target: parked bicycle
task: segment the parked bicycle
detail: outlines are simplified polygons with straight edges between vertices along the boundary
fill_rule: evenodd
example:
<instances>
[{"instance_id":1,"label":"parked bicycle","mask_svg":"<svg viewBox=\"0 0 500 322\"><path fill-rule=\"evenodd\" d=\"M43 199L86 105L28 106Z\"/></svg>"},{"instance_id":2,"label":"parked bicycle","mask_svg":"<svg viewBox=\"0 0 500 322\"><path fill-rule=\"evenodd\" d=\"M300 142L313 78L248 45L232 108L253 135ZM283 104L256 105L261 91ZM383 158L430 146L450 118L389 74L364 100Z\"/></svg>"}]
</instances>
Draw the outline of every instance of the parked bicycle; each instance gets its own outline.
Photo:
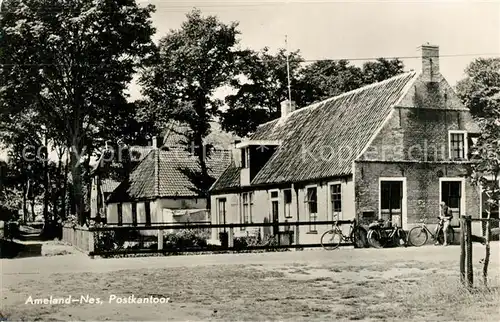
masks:
<instances>
[{"instance_id":1,"label":"parked bicycle","mask_svg":"<svg viewBox=\"0 0 500 322\"><path fill-rule=\"evenodd\" d=\"M333 228L327 231L322 235L321 240L321 244L325 250L330 250L337 249L342 242L348 243L352 243L355 248L363 248L368 246L367 240L366 238L367 234L365 229L357 224L356 220L353 221L350 226L348 235L344 235L341 228L337 217L334 224L333 223Z\"/></svg>"},{"instance_id":2,"label":"parked bicycle","mask_svg":"<svg viewBox=\"0 0 500 322\"><path fill-rule=\"evenodd\" d=\"M407 246L406 239L406 235L405 231L398 227L394 226L384 227L384 220L379 220L369 225L369 229L367 235L368 244L375 248L383 248L389 246Z\"/></svg>"},{"instance_id":3,"label":"parked bicycle","mask_svg":"<svg viewBox=\"0 0 500 322\"><path fill-rule=\"evenodd\" d=\"M425 244L428 240L429 234L433 240L437 240L440 244L444 244L443 224L441 220L438 224L439 228L437 236L427 227L426 222L427 218L421 219L421 224L411 229L408 234L408 241L411 245L416 246L421 246ZM452 244L454 240L454 229L450 226L447 231L448 243Z\"/></svg>"}]
</instances>

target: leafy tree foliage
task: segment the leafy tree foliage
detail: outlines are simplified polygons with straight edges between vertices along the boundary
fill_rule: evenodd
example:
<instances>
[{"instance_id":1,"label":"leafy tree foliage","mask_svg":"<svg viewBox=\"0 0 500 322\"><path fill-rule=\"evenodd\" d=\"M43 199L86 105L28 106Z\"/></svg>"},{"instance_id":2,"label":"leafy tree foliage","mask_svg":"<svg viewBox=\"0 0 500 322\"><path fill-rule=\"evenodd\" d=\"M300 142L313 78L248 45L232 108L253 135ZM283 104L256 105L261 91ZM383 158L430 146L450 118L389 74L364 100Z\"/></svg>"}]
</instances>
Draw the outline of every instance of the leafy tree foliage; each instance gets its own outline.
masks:
<instances>
[{"instance_id":1,"label":"leafy tree foliage","mask_svg":"<svg viewBox=\"0 0 500 322\"><path fill-rule=\"evenodd\" d=\"M272 54L265 48L259 52L247 51L239 57L237 64L241 75L230 83L237 93L225 97L229 109L222 113L222 125L225 130L230 131L240 136L244 136L254 131L258 125L279 117L280 113L280 103L288 98L287 53L284 49L280 49L276 54ZM365 63L362 68L352 65L348 60L321 60L308 65L304 65L304 60L298 51L289 54L291 93L292 99L299 108L303 107L315 102L347 92L368 84L384 80L403 72L404 66L399 59L389 60L381 58L375 61Z\"/></svg>"},{"instance_id":2,"label":"leafy tree foliage","mask_svg":"<svg viewBox=\"0 0 500 322\"><path fill-rule=\"evenodd\" d=\"M482 132L474 148L476 156L473 163L470 168L472 180L476 185L480 186L485 194L488 198L486 201L487 206L484 210L487 214L487 218L490 219L493 212L498 212L498 207L500 199L500 189L499 185L500 173L500 59L481 59L474 60L467 68L466 71L467 77L458 83L457 87L457 91L463 102L471 111L480 125ZM487 274L490 254L491 222L486 222L486 255L483 267L483 281L487 285Z\"/></svg>"},{"instance_id":3,"label":"leafy tree foliage","mask_svg":"<svg viewBox=\"0 0 500 322\"><path fill-rule=\"evenodd\" d=\"M465 70L466 78L458 82L456 89L458 95L466 106L469 108L472 114L478 117L488 117L492 110L492 105L491 98L500 93L500 58L481 58L472 62Z\"/></svg>"},{"instance_id":4,"label":"leafy tree foliage","mask_svg":"<svg viewBox=\"0 0 500 322\"><path fill-rule=\"evenodd\" d=\"M23 113L28 109L36 112L37 118L47 127L52 139L71 149L70 164L76 210L81 224L84 220L82 169L81 160L88 160L95 146L108 139L116 139L122 132L122 126L130 114L121 109L126 105L125 90L132 78L135 68L150 56L153 46L151 38L154 31L150 19L153 6L139 7L134 0L105 0L101 1L81 0L6 0L3 8L0 24L2 35L0 42L2 66L0 70L0 109L4 114L13 115Z\"/></svg>"},{"instance_id":5,"label":"leafy tree foliage","mask_svg":"<svg viewBox=\"0 0 500 322\"><path fill-rule=\"evenodd\" d=\"M204 140L210 132L210 122L217 114L223 102L213 97L215 91L228 83L235 71L235 61L239 53L237 48L239 31L237 23L224 24L215 16L204 17L199 10L194 10L187 15L187 19L178 30L173 30L160 40L155 65L143 73L140 82L143 87L143 93L146 98L146 109L143 115L153 115L159 124L166 125L171 119L189 125L188 142L193 144L201 170L198 174L197 186L202 193L207 196L209 188L214 181L209 174L206 159L210 154L210 149L204 147Z\"/></svg>"}]
</instances>

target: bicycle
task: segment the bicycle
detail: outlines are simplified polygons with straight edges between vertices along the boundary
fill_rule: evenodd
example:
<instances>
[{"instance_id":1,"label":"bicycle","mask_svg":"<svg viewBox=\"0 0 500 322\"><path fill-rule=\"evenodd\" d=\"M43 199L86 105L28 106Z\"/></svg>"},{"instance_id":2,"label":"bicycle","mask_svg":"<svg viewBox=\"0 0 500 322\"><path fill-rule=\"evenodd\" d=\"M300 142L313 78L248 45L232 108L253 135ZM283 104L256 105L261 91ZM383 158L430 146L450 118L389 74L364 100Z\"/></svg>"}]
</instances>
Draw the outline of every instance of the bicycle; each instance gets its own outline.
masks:
<instances>
[{"instance_id":1,"label":"bicycle","mask_svg":"<svg viewBox=\"0 0 500 322\"><path fill-rule=\"evenodd\" d=\"M396 226L386 228L382 226L383 222L384 221L380 220L370 224L367 236L368 242L369 245L375 248L383 248L391 244L399 246L407 247L407 240L405 231L400 228Z\"/></svg>"},{"instance_id":2,"label":"bicycle","mask_svg":"<svg viewBox=\"0 0 500 322\"><path fill-rule=\"evenodd\" d=\"M414 227L409 231L408 238L408 242L412 245L418 247L423 245L427 242L430 235L433 240L437 240L441 244L445 243L444 242L443 224L441 219L439 223L438 222L439 228L437 236L427 227L426 222L427 218L423 218L419 226ZM448 243L451 244L454 242L454 229L449 225L447 233L448 238Z\"/></svg>"},{"instance_id":3,"label":"bicycle","mask_svg":"<svg viewBox=\"0 0 500 322\"><path fill-rule=\"evenodd\" d=\"M345 242L354 244L354 248L363 248L367 246L366 235L366 230L362 227L357 224L356 220L353 221L350 226L349 233L346 237L343 233L338 222L338 217L333 226L333 228L325 232L321 237L321 244L324 249L329 250L333 250L338 248L343 241Z\"/></svg>"}]
</instances>

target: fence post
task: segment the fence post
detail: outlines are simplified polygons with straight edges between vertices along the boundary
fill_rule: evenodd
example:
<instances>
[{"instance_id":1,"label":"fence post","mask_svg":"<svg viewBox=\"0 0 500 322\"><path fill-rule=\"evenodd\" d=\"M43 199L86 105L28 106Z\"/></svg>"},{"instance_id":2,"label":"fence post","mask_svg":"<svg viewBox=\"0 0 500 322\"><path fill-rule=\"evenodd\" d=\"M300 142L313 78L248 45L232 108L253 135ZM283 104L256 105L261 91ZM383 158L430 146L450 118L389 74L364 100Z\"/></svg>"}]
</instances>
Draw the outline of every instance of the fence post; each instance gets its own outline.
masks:
<instances>
[{"instance_id":1,"label":"fence post","mask_svg":"<svg viewBox=\"0 0 500 322\"><path fill-rule=\"evenodd\" d=\"M231 226L229 229L228 238L228 248L233 248L234 246L234 227Z\"/></svg>"},{"instance_id":2,"label":"fence post","mask_svg":"<svg viewBox=\"0 0 500 322\"><path fill-rule=\"evenodd\" d=\"M467 254L466 258L467 284L468 288L473 286L473 273L472 256L473 258L472 249L472 235L471 220L471 216L466 216L465 222L466 226L466 254Z\"/></svg>"},{"instance_id":3,"label":"fence post","mask_svg":"<svg viewBox=\"0 0 500 322\"><path fill-rule=\"evenodd\" d=\"M95 241L94 236L95 238L95 232L89 229L88 232L88 244L89 254L93 253L95 250ZM91 254L91 258L94 258L93 254L92 256Z\"/></svg>"},{"instance_id":4,"label":"fence post","mask_svg":"<svg viewBox=\"0 0 500 322\"><path fill-rule=\"evenodd\" d=\"M158 234L157 238L158 238L157 244L158 250L163 250L163 230L161 229L158 230Z\"/></svg>"},{"instance_id":5,"label":"fence post","mask_svg":"<svg viewBox=\"0 0 500 322\"><path fill-rule=\"evenodd\" d=\"M462 215L460 218L460 245L461 249L460 254L460 279L463 285L465 285L465 261L466 257L465 236L465 232L466 226L465 219Z\"/></svg>"}]
</instances>

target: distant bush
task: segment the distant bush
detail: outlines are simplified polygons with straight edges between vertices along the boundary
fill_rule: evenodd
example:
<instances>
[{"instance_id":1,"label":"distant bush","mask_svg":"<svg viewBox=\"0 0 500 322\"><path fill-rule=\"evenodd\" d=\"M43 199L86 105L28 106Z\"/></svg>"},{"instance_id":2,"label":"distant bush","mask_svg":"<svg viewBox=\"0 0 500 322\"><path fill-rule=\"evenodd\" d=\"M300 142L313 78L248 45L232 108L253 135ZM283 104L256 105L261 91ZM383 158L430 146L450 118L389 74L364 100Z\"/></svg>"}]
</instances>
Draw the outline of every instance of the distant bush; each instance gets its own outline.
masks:
<instances>
[{"instance_id":1,"label":"distant bush","mask_svg":"<svg viewBox=\"0 0 500 322\"><path fill-rule=\"evenodd\" d=\"M164 235L164 249L179 249L190 248L194 247L197 248L202 248L207 247L207 241L210 237L209 233L205 231L197 229L185 229Z\"/></svg>"},{"instance_id":2,"label":"distant bush","mask_svg":"<svg viewBox=\"0 0 500 322\"><path fill-rule=\"evenodd\" d=\"M237 250L243 250L248 247L259 246L278 246L278 239L274 236L268 236L262 239L259 234L258 236L250 236L240 237L234 238L234 248ZM281 249L275 248L277 249L270 249L267 251L285 251L288 249Z\"/></svg>"}]
</instances>

